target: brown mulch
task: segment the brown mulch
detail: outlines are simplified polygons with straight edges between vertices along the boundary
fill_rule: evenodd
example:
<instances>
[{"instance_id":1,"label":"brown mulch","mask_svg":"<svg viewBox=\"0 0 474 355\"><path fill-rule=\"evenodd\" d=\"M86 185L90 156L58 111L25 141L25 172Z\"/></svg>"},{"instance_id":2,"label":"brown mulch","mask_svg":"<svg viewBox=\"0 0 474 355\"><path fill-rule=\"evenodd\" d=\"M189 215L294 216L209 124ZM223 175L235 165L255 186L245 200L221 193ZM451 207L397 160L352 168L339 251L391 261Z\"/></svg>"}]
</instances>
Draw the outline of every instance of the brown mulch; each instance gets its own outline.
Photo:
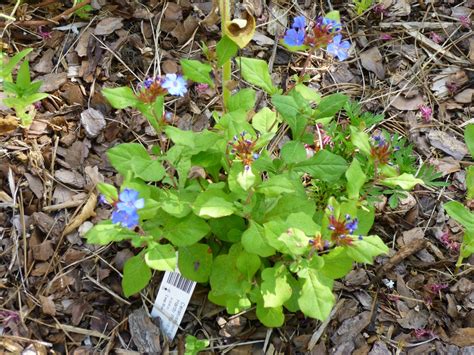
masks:
<instances>
[{"instance_id":1,"label":"brown mulch","mask_svg":"<svg viewBox=\"0 0 474 355\"><path fill-rule=\"evenodd\" d=\"M125 260L136 252L127 242L100 247L84 243L83 234L95 223L109 217L110 210L97 206L95 185L102 180L120 186L120 178L104 157L107 149L120 143L137 141L150 146L159 140L141 115L131 110L114 111L100 94L101 88L135 84L149 75L179 71L179 58L200 58L200 43L215 44L220 36L218 19L214 18L212 2L95 0L73 7L72 1L43 1L27 1L14 9L15 1L0 5L0 12L17 18L12 24L0 17L1 48L10 55L25 48L35 48L29 57L33 77L44 82L43 91L50 93L29 130L12 127L11 112L0 104L0 351L8 353L58 353L91 354L97 352L127 354L153 352L142 345L134 329L157 334L157 320L149 321L140 311L150 310L160 283L161 274L156 272L151 284L142 294L126 299L121 291L121 273ZM306 57L288 52L276 42L293 16L303 12L312 19L330 6L341 11L347 36L354 44L349 60L341 63L317 55L305 72L311 76L311 85L325 94L338 91L360 100L366 110L386 115L381 127L407 137L415 148L419 163L431 162L451 185L439 188L418 187L395 209L380 203L374 232L382 237L391 249L389 257L379 257L374 268L357 265L351 273L334 285L338 302L327 322L321 322L289 313L284 327L269 330L259 323L253 310L232 316L208 301L206 286L197 286L175 341L168 345L162 338L155 339L163 354L173 350L182 351L186 333L211 340L211 353L252 354L474 354L474 309L473 256L456 271L457 250L452 246L462 238L461 227L445 215L441 204L449 199L462 200L466 188L464 167L473 164L473 158L460 152L463 128L472 116L474 41L471 22L474 1L436 1L385 0L387 14L371 10L358 17L345 1L328 2L251 0L257 23L257 35L241 54L270 60L274 82L285 86L290 76L302 68ZM188 96L167 103L180 128L199 130L209 126L211 111L220 107L214 91L199 92L192 87ZM432 120L423 121L418 108L423 104L435 109ZM84 20L72 13L90 3L95 9ZM236 87L245 83L235 76Z\"/></svg>"}]
</instances>

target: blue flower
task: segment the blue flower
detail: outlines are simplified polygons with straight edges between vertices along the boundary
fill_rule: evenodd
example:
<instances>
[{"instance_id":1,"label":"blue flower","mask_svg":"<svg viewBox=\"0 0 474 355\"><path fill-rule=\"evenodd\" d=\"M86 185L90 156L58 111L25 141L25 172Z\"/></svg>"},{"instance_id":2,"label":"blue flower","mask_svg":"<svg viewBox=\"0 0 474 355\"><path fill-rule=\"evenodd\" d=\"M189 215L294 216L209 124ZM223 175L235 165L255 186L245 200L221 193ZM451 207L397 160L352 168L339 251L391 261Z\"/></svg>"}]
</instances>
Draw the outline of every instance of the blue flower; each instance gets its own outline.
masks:
<instances>
[{"instance_id":1,"label":"blue flower","mask_svg":"<svg viewBox=\"0 0 474 355\"><path fill-rule=\"evenodd\" d=\"M148 77L150 78L148 78L143 82L143 86L147 89L149 89L151 86L155 81L155 80L156 79Z\"/></svg>"},{"instance_id":2,"label":"blue flower","mask_svg":"<svg viewBox=\"0 0 474 355\"><path fill-rule=\"evenodd\" d=\"M335 20L330 19L325 17L323 17L321 21L322 26L324 26L328 32L340 32L342 29L342 27L340 23Z\"/></svg>"},{"instance_id":3,"label":"blue flower","mask_svg":"<svg viewBox=\"0 0 474 355\"><path fill-rule=\"evenodd\" d=\"M341 43L342 37L339 33L339 35L334 36L333 40L327 47L327 52L333 56L338 58L341 62L342 61L348 58L348 51L351 45L350 45L349 41L342 41Z\"/></svg>"},{"instance_id":4,"label":"blue flower","mask_svg":"<svg viewBox=\"0 0 474 355\"><path fill-rule=\"evenodd\" d=\"M283 40L288 46L299 46L304 44L305 37L305 33L304 30L300 30L291 29L287 30Z\"/></svg>"},{"instance_id":5,"label":"blue flower","mask_svg":"<svg viewBox=\"0 0 474 355\"><path fill-rule=\"evenodd\" d=\"M142 198L139 199L139 193L136 191L132 189L124 189L119 195L119 201L116 206L118 210L135 210L140 209L144 207L144 199Z\"/></svg>"},{"instance_id":6,"label":"blue flower","mask_svg":"<svg viewBox=\"0 0 474 355\"><path fill-rule=\"evenodd\" d=\"M299 16L295 18L293 23L292 28L297 30L299 29L304 30L306 26L306 21L304 16Z\"/></svg>"},{"instance_id":7,"label":"blue flower","mask_svg":"<svg viewBox=\"0 0 474 355\"><path fill-rule=\"evenodd\" d=\"M348 221L346 224L346 228L349 232L349 234L353 234L354 232L358 227L358 219L356 218L355 217L352 221Z\"/></svg>"},{"instance_id":8,"label":"blue flower","mask_svg":"<svg viewBox=\"0 0 474 355\"><path fill-rule=\"evenodd\" d=\"M119 200L116 204L115 209L112 213L112 223L118 223L127 228L132 229L137 225L139 221L139 217L137 211L144 207L145 202L143 198L139 198L139 194L138 191L131 189L124 189L119 195Z\"/></svg>"},{"instance_id":9,"label":"blue flower","mask_svg":"<svg viewBox=\"0 0 474 355\"><path fill-rule=\"evenodd\" d=\"M187 91L187 83L185 79L181 76L176 74L166 74L166 75L162 84L162 87L168 90L168 91L171 95L180 96L184 96L184 95Z\"/></svg>"},{"instance_id":10,"label":"blue flower","mask_svg":"<svg viewBox=\"0 0 474 355\"><path fill-rule=\"evenodd\" d=\"M115 224L119 223L120 224L124 227L131 229L138 225L139 219L139 217L136 210L131 211L121 210L114 210L112 213L112 222Z\"/></svg>"}]
</instances>

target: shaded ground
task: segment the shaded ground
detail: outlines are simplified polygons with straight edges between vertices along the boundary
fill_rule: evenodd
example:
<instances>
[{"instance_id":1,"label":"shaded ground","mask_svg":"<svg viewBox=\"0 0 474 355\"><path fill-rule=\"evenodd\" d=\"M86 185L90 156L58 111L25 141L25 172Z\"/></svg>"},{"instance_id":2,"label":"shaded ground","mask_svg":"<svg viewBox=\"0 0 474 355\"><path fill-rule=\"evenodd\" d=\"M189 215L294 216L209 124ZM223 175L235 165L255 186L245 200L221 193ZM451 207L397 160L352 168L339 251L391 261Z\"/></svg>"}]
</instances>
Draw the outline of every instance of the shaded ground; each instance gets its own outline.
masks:
<instances>
[{"instance_id":1,"label":"shaded ground","mask_svg":"<svg viewBox=\"0 0 474 355\"><path fill-rule=\"evenodd\" d=\"M138 141L149 146L161 138L152 135L145 119L133 110L113 111L100 94L101 88L135 83L153 73L173 73L179 70L178 58L199 58L201 40L210 46L219 39L218 19L212 17L212 2L165 3L155 0L139 2L120 0L92 1L95 8L85 19L70 13L71 4L47 1L19 5L13 15L21 22L0 25L3 38L2 48L9 54L28 47L35 48L29 57L34 77L44 81L43 90L52 94L43 104L29 132L13 127L6 107L0 107L0 330L0 348L15 354L30 348L41 354L51 351L79 354L103 351L123 353L148 352L134 330L154 332L154 324L129 315L144 306L150 310L162 277L157 272L150 286L140 296L124 299L120 285L123 262L135 252L127 243L98 247L85 244L81 236L95 222L109 217L110 210L95 206L94 187L99 180L119 185L120 179L105 158L105 150L122 142ZM305 319L301 314L288 315L284 328L269 330L260 325L253 310L232 317L207 301L207 288L198 285L176 339L170 346L157 340L163 351L183 349L184 333L210 339L215 353L405 354L474 354L474 295L472 257L457 271L454 267L462 234L460 227L446 216L440 205L450 199L463 200L465 189L465 166L474 164L462 143L463 126L472 121L474 41L471 22L473 2L388 0L385 6L356 17L352 8L340 0L328 4L341 11L347 36L353 40L350 60L340 63L321 55L314 57L307 71L313 85L324 94L339 91L360 99L365 110L386 115L381 127L407 137L414 146L418 166L427 161L436 166L449 186L437 188L418 187L394 209L381 202L375 230L391 248L390 258L378 258L375 267L358 266L334 287L338 302L327 323ZM242 54L270 60L274 81L286 86L289 76L301 69L306 56L291 54L275 42L294 15L304 13L309 19L321 14L320 3L279 1L266 4L255 0L251 4L258 23L257 34ZM199 91L192 86L189 96L166 103L178 127L199 130L209 126L211 111L220 107L213 90ZM419 110L420 104L433 108L433 116L423 120ZM14 4L0 5L0 13L11 14ZM237 76L236 86L246 85ZM56 25L44 20L55 17Z\"/></svg>"}]
</instances>

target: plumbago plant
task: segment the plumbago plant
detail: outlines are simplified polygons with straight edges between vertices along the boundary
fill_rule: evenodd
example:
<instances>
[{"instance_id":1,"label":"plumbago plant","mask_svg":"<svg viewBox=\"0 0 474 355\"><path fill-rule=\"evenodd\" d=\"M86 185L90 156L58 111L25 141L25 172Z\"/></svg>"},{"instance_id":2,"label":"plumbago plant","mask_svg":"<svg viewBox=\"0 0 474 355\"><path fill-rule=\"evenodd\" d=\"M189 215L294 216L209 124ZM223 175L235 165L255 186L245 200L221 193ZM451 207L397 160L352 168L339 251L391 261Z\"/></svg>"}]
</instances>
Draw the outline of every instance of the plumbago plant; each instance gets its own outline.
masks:
<instances>
[{"instance_id":1,"label":"plumbago plant","mask_svg":"<svg viewBox=\"0 0 474 355\"><path fill-rule=\"evenodd\" d=\"M461 203L457 201L451 201L444 204L444 208L450 217L451 217L461 224L464 228L464 234L460 249L460 254L456 266L458 269L462 264L463 259L467 258L474 253L474 213L467 208ZM466 202L471 208L474 207L474 165L472 165L467 168L466 175L466 185L467 189ZM466 144L471 155L474 159L474 124L471 124L466 127L464 134Z\"/></svg>"},{"instance_id":2,"label":"plumbago plant","mask_svg":"<svg viewBox=\"0 0 474 355\"><path fill-rule=\"evenodd\" d=\"M37 113L33 104L48 97L48 94L39 92L42 82L38 81L31 82L29 64L27 60L23 61L19 68L16 78L16 82L12 80L12 72L17 64L33 50L30 48L21 51L11 58L7 63L3 64L4 58L0 52L0 62L2 66L0 69L0 78L2 82L3 89L7 96L3 101L5 105L14 109L23 127L29 127Z\"/></svg>"},{"instance_id":3,"label":"plumbago plant","mask_svg":"<svg viewBox=\"0 0 474 355\"><path fill-rule=\"evenodd\" d=\"M235 58L242 78L251 85L234 93L226 92L227 70L223 70L223 112L213 112L213 129L197 132L185 131L172 126L164 106L165 95L186 95L188 80L217 87L213 79L235 54L238 47L225 35L213 50L205 49L207 62L183 59L181 65L184 75L168 74L164 77L147 79L134 90L124 87L102 90L105 96L116 109L133 107L143 114L158 133L164 133L170 141L169 147L155 146L148 150L139 143L120 144L107 151L110 162L125 179L119 191L110 184L99 184L103 202L113 206L112 219L97 224L86 235L88 243L103 244L127 240L140 251L124 265L123 288L126 297L139 292L150 282L153 270L174 270L177 266L185 278L210 285L209 299L233 314L255 306L258 319L267 327L278 327L284 323L284 310L292 312L301 311L307 316L322 320L328 317L335 300L332 290L334 280L345 276L355 263L372 263L375 256L389 251L379 236L369 235L374 219L374 206L367 198L373 188L410 189L423 181L408 173L401 173L393 158L396 150L391 138L383 133L371 136L364 131L381 117L359 113L345 94L337 93L324 97L306 85L304 75L299 76L286 92L273 85L266 61L243 57ZM324 50L341 59L346 58L348 46L341 40L339 14L333 13L307 26L304 18L297 18L282 41L291 50ZM255 112L256 89L265 91L272 104ZM284 142L281 138L287 130L291 138Z\"/></svg>"}]
</instances>

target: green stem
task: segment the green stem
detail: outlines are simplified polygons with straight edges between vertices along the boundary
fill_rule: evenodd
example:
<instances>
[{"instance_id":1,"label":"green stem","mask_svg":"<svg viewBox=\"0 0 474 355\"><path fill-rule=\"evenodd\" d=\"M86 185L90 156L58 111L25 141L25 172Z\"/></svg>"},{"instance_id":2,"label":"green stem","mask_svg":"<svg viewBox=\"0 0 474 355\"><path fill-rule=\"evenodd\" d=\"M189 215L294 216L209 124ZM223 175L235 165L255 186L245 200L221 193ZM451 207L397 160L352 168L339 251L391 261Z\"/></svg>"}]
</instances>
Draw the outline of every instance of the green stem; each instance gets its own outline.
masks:
<instances>
[{"instance_id":1,"label":"green stem","mask_svg":"<svg viewBox=\"0 0 474 355\"><path fill-rule=\"evenodd\" d=\"M222 93L223 97L224 111L226 111L228 101L230 97L230 91L227 86L228 83L231 79L231 61L227 60L223 65L222 74ZM230 18L230 0L219 0L219 5L221 17L221 34L223 38L226 33L226 23Z\"/></svg>"}]
</instances>

